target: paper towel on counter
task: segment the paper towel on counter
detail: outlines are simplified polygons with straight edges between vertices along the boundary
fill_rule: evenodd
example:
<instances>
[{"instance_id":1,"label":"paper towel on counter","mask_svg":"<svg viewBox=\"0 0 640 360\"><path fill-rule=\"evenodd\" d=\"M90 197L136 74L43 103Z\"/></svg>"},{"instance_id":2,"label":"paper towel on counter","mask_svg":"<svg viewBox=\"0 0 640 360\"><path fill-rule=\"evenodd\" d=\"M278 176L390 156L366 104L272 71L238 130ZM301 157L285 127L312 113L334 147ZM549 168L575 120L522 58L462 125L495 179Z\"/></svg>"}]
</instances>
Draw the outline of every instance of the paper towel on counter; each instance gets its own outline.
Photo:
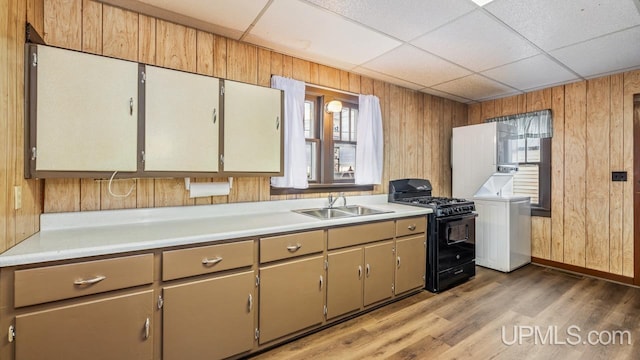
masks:
<instances>
[{"instance_id":1,"label":"paper towel on counter","mask_svg":"<svg viewBox=\"0 0 640 360\"><path fill-rule=\"evenodd\" d=\"M189 194L190 198L201 197L213 196L228 195L230 192L230 186L229 182L219 182L201 183L197 183L191 182L189 185Z\"/></svg>"}]
</instances>

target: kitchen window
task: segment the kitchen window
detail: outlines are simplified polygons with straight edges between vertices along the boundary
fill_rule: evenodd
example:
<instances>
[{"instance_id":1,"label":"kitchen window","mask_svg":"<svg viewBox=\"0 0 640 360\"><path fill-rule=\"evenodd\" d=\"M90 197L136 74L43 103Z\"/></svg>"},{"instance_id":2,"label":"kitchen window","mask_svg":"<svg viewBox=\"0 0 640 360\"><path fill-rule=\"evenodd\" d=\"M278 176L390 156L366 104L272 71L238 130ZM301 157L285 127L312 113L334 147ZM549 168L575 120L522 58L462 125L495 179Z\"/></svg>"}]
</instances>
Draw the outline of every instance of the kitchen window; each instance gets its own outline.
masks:
<instances>
[{"instance_id":1,"label":"kitchen window","mask_svg":"<svg viewBox=\"0 0 640 360\"><path fill-rule=\"evenodd\" d=\"M307 86L304 107L304 126L307 178L309 185L309 189L284 189L272 188L271 194L281 194L344 191L369 191L373 189L373 185L355 185L354 176L357 164L355 162L357 142L358 97L353 95L312 86ZM334 113L325 111L325 105L332 100L339 100L342 104L342 110Z\"/></svg>"}]
</instances>

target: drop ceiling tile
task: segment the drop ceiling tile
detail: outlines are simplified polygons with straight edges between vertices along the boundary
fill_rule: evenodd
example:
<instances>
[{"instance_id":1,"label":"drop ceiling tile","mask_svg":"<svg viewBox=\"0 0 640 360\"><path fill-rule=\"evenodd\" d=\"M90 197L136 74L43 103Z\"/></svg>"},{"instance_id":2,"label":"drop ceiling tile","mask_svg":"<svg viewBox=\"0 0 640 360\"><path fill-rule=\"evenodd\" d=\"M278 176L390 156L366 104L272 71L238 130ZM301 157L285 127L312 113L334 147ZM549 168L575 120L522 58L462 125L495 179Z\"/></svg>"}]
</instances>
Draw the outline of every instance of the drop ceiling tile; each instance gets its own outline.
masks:
<instances>
[{"instance_id":1,"label":"drop ceiling tile","mask_svg":"<svg viewBox=\"0 0 640 360\"><path fill-rule=\"evenodd\" d=\"M238 34L243 34L259 14L268 2L268 0L217 0L213 1L191 0L183 0L179 1L171 0L138 0L142 3L208 23L213 24L218 28L225 28L234 30L234 38L239 38ZM221 35L226 35L230 33L222 29L218 30Z\"/></svg>"},{"instance_id":2,"label":"drop ceiling tile","mask_svg":"<svg viewBox=\"0 0 640 360\"><path fill-rule=\"evenodd\" d=\"M481 10L477 10L458 19L413 41L412 44L474 71L480 71L506 64L524 58L539 54L538 50L511 30L491 17Z\"/></svg>"},{"instance_id":3,"label":"drop ceiling tile","mask_svg":"<svg viewBox=\"0 0 640 360\"><path fill-rule=\"evenodd\" d=\"M477 101L511 95L519 92L516 90L511 88L477 74L474 74L469 76L441 84L431 87L434 89L465 98Z\"/></svg>"},{"instance_id":4,"label":"drop ceiling tile","mask_svg":"<svg viewBox=\"0 0 640 360\"><path fill-rule=\"evenodd\" d=\"M424 88L419 90L421 91L421 92L429 94L456 101L462 103L468 103L473 102L472 100L465 98L457 96L444 92L436 90L432 88Z\"/></svg>"},{"instance_id":5,"label":"drop ceiling tile","mask_svg":"<svg viewBox=\"0 0 640 360\"><path fill-rule=\"evenodd\" d=\"M428 87L437 84L465 76L472 72L448 62L413 46L405 44L375 59L364 64L363 67L385 74Z\"/></svg>"},{"instance_id":6,"label":"drop ceiling tile","mask_svg":"<svg viewBox=\"0 0 640 360\"><path fill-rule=\"evenodd\" d=\"M552 85L563 82L566 82L579 79L576 75L552 60L545 55L540 55L522 60L503 66L483 72L482 74L517 89L522 90L537 88L547 85Z\"/></svg>"},{"instance_id":7,"label":"drop ceiling tile","mask_svg":"<svg viewBox=\"0 0 640 360\"><path fill-rule=\"evenodd\" d=\"M309 2L361 23L402 40L408 41L477 8L476 6L466 0L432 0L428 1L418 0L391 1L387 0L351 1L338 0L306 0Z\"/></svg>"},{"instance_id":8,"label":"drop ceiling tile","mask_svg":"<svg viewBox=\"0 0 640 360\"><path fill-rule=\"evenodd\" d=\"M386 52L399 45L399 41L364 27L333 13L305 3L291 0L287 1L274 1L265 12L244 40L262 46L284 53L305 58L312 58L321 63L328 64L351 64L351 66L340 66L344 69L349 69L368 60Z\"/></svg>"},{"instance_id":9,"label":"drop ceiling tile","mask_svg":"<svg viewBox=\"0 0 640 360\"><path fill-rule=\"evenodd\" d=\"M483 7L544 50L548 51L590 39L599 36L631 27L640 24L640 13L633 0L496 0Z\"/></svg>"},{"instance_id":10,"label":"drop ceiling tile","mask_svg":"<svg viewBox=\"0 0 640 360\"><path fill-rule=\"evenodd\" d=\"M584 77L591 77L602 74L625 70L631 68L640 67L640 26L624 31L623 31L557 50L550 53L554 57Z\"/></svg>"},{"instance_id":11,"label":"drop ceiling tile","mask_svg":"<svg viewBox=\"0 0 640 360\"><path fill-rule=\"evenodd\" d=\"M373 70L362 67L357 67L351 70L358 74L366 76L375 79L383 81L400 86L410 89L415 90L421 90L424 86L400 79L384 74L377 72Z\"/></svg>"}]
</instances>

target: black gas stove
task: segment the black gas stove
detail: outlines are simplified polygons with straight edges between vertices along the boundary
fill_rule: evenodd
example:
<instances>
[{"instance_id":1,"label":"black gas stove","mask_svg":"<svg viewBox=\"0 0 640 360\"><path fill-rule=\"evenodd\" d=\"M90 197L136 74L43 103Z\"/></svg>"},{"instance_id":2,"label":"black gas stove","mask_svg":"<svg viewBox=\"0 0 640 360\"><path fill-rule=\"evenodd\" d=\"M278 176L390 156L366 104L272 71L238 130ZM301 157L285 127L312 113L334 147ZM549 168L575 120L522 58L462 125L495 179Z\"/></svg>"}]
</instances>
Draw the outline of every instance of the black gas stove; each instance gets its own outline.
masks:
<instances>
[{"instance_id":1,"label":"black gas stove","mask_svg":"<svg viewBox=\"0 0 640 360\"><path fill-rule=\"evenodd\" d=\"M431 208L434 212L429 216L427 242L427 276L426 289L433 292L439 292L463 282L475 276L475 216L475 206L473 201L458 198L436 197L432 196L432 187L428 179L402 179L390 181L389 186L388 202Z\"/></svg>"}]
</instances>

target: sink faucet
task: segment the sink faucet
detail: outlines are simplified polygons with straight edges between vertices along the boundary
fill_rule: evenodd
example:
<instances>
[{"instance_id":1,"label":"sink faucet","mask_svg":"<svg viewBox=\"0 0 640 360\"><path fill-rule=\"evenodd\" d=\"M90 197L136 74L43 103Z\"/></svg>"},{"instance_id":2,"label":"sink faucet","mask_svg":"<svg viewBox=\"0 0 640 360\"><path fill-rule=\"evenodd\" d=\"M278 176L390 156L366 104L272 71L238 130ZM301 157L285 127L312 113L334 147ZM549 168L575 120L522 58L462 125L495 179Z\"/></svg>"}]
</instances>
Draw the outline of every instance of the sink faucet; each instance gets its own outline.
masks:
<instances>
[{"instance_id":1,"label":"sink faucet","mask_svg":"<svg viewBox=\"0 0 640 360\"><path fill-rule=\"evenodd\" d=\"M335 202L340 198L344 199L343 200L343 206L347 206L347 201L345 196L344 193L340 193L337 197L334 198L333 194L331 192L328 196L328 201L329 203L328 207L331 208L332 208Z\"/></svg>"}]
</instances>

